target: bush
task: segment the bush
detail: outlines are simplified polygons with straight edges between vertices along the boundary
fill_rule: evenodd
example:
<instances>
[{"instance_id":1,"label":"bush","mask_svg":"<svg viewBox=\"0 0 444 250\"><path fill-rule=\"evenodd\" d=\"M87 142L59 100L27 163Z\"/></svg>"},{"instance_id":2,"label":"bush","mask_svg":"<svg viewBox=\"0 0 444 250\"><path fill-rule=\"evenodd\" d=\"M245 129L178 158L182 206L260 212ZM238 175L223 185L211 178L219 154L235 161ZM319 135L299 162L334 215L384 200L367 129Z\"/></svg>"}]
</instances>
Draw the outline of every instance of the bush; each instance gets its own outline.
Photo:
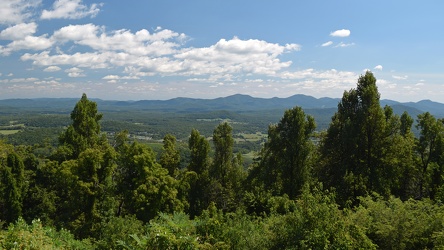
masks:
<instances>
[{"instance_id":1,"label":"bush","mask_svg":"<svg viewBox=\"0 0 444 250\"><path fill-rule=\"evenodd\" d=\"M75 240L72 234L65 230L56 231L54 228L48 227L43 227L40 220L33 220L29 226L23 219L19 218L16 223L10 225L6 231L0 231L0 249L20 249L39 250L62 249L93 249L92 245L88 240L81 241Z\"/></svg>"}]
</instances>

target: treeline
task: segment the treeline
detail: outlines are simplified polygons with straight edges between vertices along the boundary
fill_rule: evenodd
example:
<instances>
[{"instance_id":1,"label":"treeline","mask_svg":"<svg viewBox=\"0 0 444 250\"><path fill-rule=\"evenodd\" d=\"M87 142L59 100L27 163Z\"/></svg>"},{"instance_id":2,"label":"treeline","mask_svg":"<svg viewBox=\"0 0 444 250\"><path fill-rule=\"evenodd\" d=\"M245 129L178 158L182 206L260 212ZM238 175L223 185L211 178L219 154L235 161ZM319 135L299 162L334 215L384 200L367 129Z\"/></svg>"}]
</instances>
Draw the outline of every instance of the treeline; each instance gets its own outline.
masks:
<instances>
[{"instance_id":1,"label":"treeline","mask_svg":"<svg viewBox=\"0 0 444 250\"><path fill-rule=\"evenodd\" d=\"M189 155L184 168L174 135L168 134L164 137L162 153L157 157L152 149L145 144L129 140L127 131L121 131L110 141L101 130L102 115L97 112L97 104L83 95L71 113L71 124L59 135L59 145L43 157L35 154L35 148L28 146L14 146L0 141L0 220L3 229L0 233L0 248L11 249L421 249L444 248L444 175L444 121L426 113L417 116L418 138L412 133L413 119L406 113L397 117L389 106L381 107L375 78L370 71L358 79L357 88L345 92L327 130L321 133L315 133L315 120L298 107L286 111L278 123L268 127L268 139L247 171L243 168L242 155L233 153L232 127L227 123L221 123L214 129L211 143L194 128L188 140Z\"/></svg>"}]
</instances>

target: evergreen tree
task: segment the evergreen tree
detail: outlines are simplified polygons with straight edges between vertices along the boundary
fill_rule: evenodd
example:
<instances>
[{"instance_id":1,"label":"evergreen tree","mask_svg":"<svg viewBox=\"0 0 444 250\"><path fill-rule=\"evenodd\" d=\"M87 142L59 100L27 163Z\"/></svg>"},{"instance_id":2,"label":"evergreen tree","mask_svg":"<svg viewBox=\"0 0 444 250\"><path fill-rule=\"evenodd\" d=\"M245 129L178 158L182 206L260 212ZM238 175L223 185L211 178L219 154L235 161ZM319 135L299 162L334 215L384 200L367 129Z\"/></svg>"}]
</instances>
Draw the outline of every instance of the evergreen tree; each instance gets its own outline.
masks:
<instances>
[{"instance_id":1,"label":"evergreen tree","mask_svg":"<svg viewBox=\"0 0 444 250\"><path fill-rule=\"evenodd\" d=\"M218 125L213 132L213 141L215 150L214 157L214 161L210 170L211 186L212 190L211 196L211 200L215 202L218 207L226 211L233 210L238 202L238 198L241 191L239 188L245 176L240 168L236 158L234 158L233 149L234 140L232 136L232 127L227 123L225 122Z\"/></svg>"},{"instance_id":2,"label":"evergreen tree","mask_svg":"<svg viewBox=\"0 0 444 250\"><path fill-rule=\"evenodd\" d=\"M196 178L192 180L188 194L189 209L189 213L192 218L197 215L200 215L202 211L209 206L209 194L208 192L210 188L209 168L210 164L209 151L210 153L210 145L207 139L203 136L195 129L191 130L191 135L188 141L188 146L190 150L190 161L188 167L188 171L192 171L196 174Z\"/></svg>"},{"instance_id":3,"label":"evergreen tree","mask_svg":"<svg viewBox=\"0 0 444 250\"><path fill-rule=\"evenodd\" d=\"M59 140L61 147L59 150L60 154L64 156L64 159L74 159L78 158L79 154L88 148L91 148L97 145L103 137L100 137L101 130L99 122L103 115L98 113L97 106L95 102L88 100L86 94L83 94L80 100L78 101L70 115L72 123L67 129L66 131L61 134Z\"/></svg>"},{"instance_id":4,"label":"evergreen tree","mask_svg":"<svg viewBox=\"0 0 444 250\"><path fill-rule=\"evenodd\" d=\"M178 192L177 187L179 182L168 174L168 170L162 167L155 159L155 155L151 148L136 142L129 145L127 143L120 145L117 149L118 153L117 182L117 191L118 195L121 200L118 215L134 214L142 221L147 222L155 217L160 212L165 212L182 211L184 205L177 197Z\"/></svg>"},{"instance_id":5,"label":"evergreen tree","mask_svg":"<svg viewBox=\"0 0 444 250\"><path fill-rule=\"evenodd\" d=\"M229 181L228 177L228 173L231 169L232 165L233 153L233 148L234 140L232 137L232 127L228 123L224 122L217 126L213 133L213 141L215 149L214 160L211 173L212 177L220 182L223 187L227 187Z\"/></svg>"},{"instance_id":6,"label":"evergreen tree","mask_svg":"<svg viewBox=\"0 0 444 250\"><path fill-rule=\"evenodd\" d=\"M399 118L393 115L391 108L381 108L379 101L380 96L376 84L376 80L372 73L368 71L358 79L357 88L345 92L338 106L338 110L334 115L321 146L321 164L317 172L320 179L327 187L335 187L338 193L339 202L343 205L348 201L356 202L355 198L375 191L385 196L389 195L398 178L396 168L393 164L393 160L398 160L404 152L396 152L396 147L389 147L400 134L400 127Z\"/></svg>"},{"instance_id":7,"label":"evergreen tree","mask_svg":"<svg viewBox=\"0 0 444 250\"><path fill-rule=\"evenodd\" d=\"M67 130L60 135L60 144L52 158L58 160L56 171L58 178L55 184L57 191L57 196L67 202L57 205L58 220L67 223L65 226L72 230L77 236L82 237L91 236L96 237L98 232L101 221L112 215L113 205L113 188L112 175L116 166L116 152L109 144L105 135L101 135L99 120L103 117L97 110L97 104L87 98L86 94L83 94L81 99L77 103L71 113L72 124L68 126Z\"/></svg>"},{"instance_id":8,"label":"evergreen tree","mask_svg":"<svg viewBox=\"0 0 444 250\"><path fill-rule=\"evenodd\" d=\"M303 186L309 181L311 172L310 167L310 160L313 156L313 145L311 137L316 125L313 117L306 115L300 107L296 107L285 111L283 118L275 125L270 125L268 131L268 140L265 144L260 157L260 161L256 168L251 171L251 179L255 175L259 182L255 185L262 183L266 190L272 190L274 195L281 195L286 194L292 199L296 198L300 193Z\"/></svg>"},{"instance_id":9,"label":"evergreen tree","mask_svg":"<svg viewBox=\"0 0 444 250\"><path fill-rule=\"evenodd\" d=\"M22 214L22 205L21 194L18 187L17 183L12 173L10 168L5 166L1 166L2 187L3 200L4 204L3 209L3 217L5 221L9 223L13 222L19 218Z\"/></svg>"},{"instance_id":10,"label":"evergreen tree","mask_svg":"<svg viewBox=\"0 0 444 250\"><path fill-rule=\"evenodd\" d=\"M163 151L160 158L160 164L165 168L168 170L170 176L176 178L178 174L180 165L180 154L176 147L176 139L173 135L169 134L168 134L164 137L163 142Z\"/></svg>"},{"instance_id":11,"label":"evergreen tree","mask_svg":"<svg viewBox=\"0 0 444 250\"><path fill-rule=\"evenodd\" d=\"M443 178L442 174L444 170L444 125L442 120L436 118L428 112L418 115L417 123L416 127L420 130L420 135L416 142L415 150L418 156L417 165L417 169L419 178L418 189L418 194L420 198L429 196L433 199L438 189L443 185Z\"/></svg>"},{"instance_id":12,"label":"evergreen tree","mask_svg":"<svg viewBox=\"0 0 444 250\"><path fill-rule=\"evenodd\" d=\"M3 196L4 208L3 215L6 222L13 222L22 216L23 210L23 199L25 196L25 189L24 164L20 156L13 152L9 152L6 158L6 165L0 165L1 173L1 186L3 186L0 191L2 191Z\"/></svg>"}]
</instances>

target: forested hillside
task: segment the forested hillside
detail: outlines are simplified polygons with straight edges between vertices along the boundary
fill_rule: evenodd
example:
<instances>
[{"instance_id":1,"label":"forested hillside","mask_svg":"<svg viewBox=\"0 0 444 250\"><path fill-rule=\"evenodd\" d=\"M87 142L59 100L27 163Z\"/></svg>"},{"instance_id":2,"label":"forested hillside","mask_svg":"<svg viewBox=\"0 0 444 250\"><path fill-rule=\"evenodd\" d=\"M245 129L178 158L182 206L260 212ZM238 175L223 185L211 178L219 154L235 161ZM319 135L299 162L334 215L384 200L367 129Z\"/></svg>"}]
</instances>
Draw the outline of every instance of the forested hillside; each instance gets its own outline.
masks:
<instances>
[{"instance_id":1,"label":"forested hillside","mask_svg":"<svg viewBox=\"0 0 444 250\"><path fill-rule=\"evenodd\" d=\"M177 135L172 131L163 136L162 147L158 156L149 145L130 137L128 130L113 131L113 136L102 131L106 119L98 110L98 104L83 95L73 108L68 125L59 132L56 146L46 142L29 145L15 145L0 140L0 248L5 249L444 249L444 119L435 118L429 111L412 118L406 111L399 116L391 106L382 106L375 78L370 71L358 79L356 88L345 92L326 129L321 132L316 131L316 120L298 106L285 111L276 123L269 125L266 140L256 153L253 161L245 167L243 154L234 151L235 140L231 123L217 120L210 137L204 135L197 129L191 129L187 136L185 153L179 149Z\"/></svg>"}]
</instances>

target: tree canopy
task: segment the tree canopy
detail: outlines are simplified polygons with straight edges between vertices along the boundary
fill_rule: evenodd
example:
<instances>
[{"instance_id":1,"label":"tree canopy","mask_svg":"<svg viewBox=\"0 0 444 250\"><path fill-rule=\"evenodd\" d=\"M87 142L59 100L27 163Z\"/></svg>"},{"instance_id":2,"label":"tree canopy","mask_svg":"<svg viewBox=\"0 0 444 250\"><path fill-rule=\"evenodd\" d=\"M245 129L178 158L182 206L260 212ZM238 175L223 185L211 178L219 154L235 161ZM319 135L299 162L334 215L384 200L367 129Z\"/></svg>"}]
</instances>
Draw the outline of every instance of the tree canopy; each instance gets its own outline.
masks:
<instances>
[{"instance_id":1,"label":"tree canopy","mask_svg":"<svg viewBox=\"0 0 444 250\"><path fill-rule=\"evenodd\" d=\"M269 125L267 138L258 152L248 152L255 156L250 165L243 164L244 155L234 150L237 141L233 138L233 123L225 121L215 126L210 139L193 128L187 140L176 139L173 133L166 133L157 154L150 145L129 136L126 130L114 134L101 131L101 115L96 104L83 94L71 113L71 123L59 136L59 144L53 147L44 144L46 154L35 154L39 146L12 145L0 140L0 248L11 249L380 249L444 249L444 121L427 112L417 116L416 120L407 113L397 115L390 106L381 107L375 76L369 71L358 78L357 87L345 92L326 131L316 131L316 121L299 107L288 109L277 123Z\"/></svg>"}]
</instances>

